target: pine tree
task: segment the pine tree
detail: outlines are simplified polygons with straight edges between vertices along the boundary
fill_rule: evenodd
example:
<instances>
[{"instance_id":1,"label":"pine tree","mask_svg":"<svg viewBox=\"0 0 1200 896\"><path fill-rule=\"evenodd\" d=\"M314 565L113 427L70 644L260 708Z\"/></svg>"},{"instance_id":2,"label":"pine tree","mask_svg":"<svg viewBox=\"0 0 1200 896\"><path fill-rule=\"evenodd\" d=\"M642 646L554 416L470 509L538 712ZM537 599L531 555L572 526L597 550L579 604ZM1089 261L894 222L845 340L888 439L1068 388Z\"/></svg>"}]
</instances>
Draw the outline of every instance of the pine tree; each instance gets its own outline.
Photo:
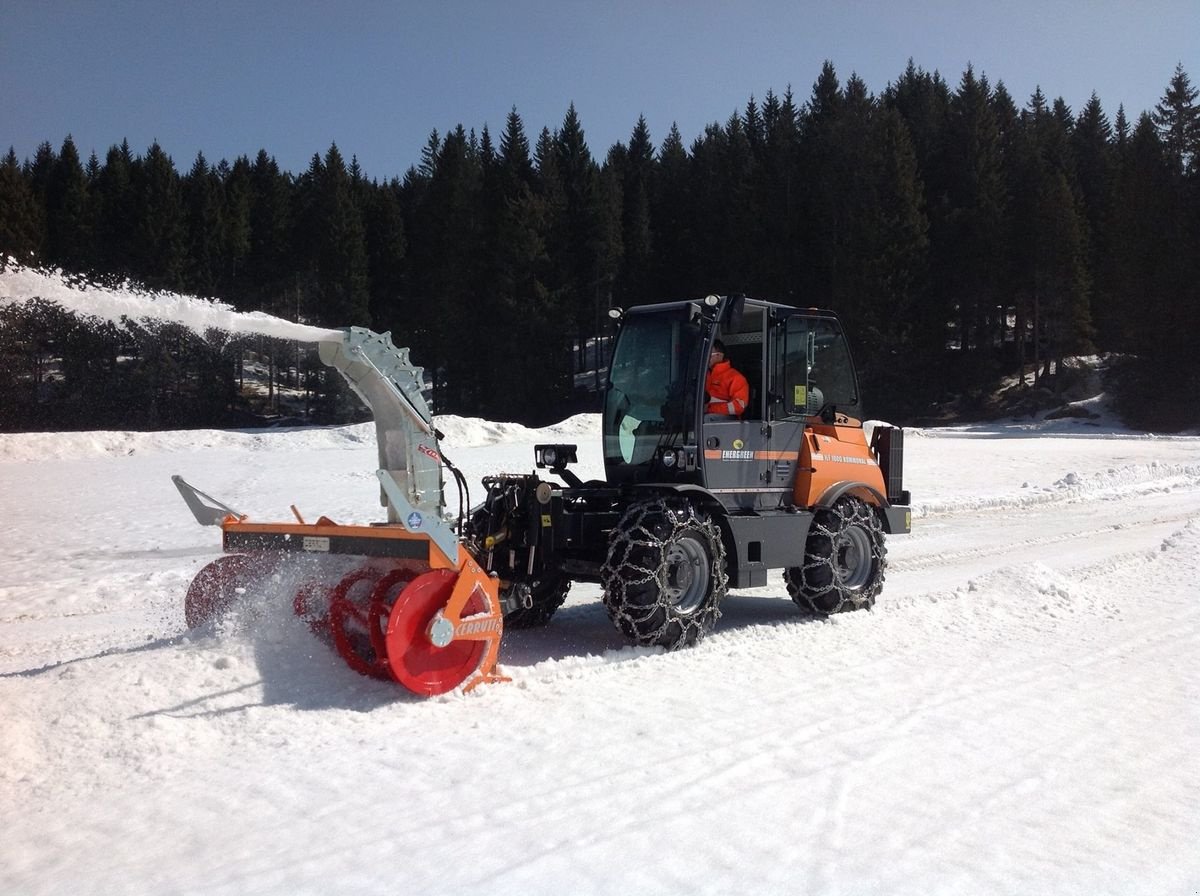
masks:
<instances>
[{"instance_id":1,"label":"pine tree","mask_svg":"<svg viewBox=\"0 0 1200 896\"><path fill-rule=\"evenodd\" d=\"M127 277L134 273L136 254L136 199L132 183L134 160L127 141L123 141L120 147L111 146L106 154L106 160L92 188L94 235L97 257L102 260L97 266L111 274Z\"/></svg>"},{"instance_id":2,"label":"pine tree","mask_svg":"<svg viewBox=\"0 0 1200 896\"><path fill-rule=\"evenodd\" d=\"M420 311L412 316L411 325L429 327L419 338L423 346L423 364L434 376L434 401L439 412L470 413L477 411L482 380L476 367L478 360L462 350L466 335L479 333L478 320L490 312L479 300L481 245L480 241L482 173L477 153L472 153L466 131L460 124L440 141L434 134L427 147L433 154L420 169L430 171L415 214L410 243L413 282L412 296Z\"/></svg>"},{"instance_id":3,"label":"pine tree","mask_svg":"<svg viewBox=\"0 0 1200 896\"><path fill-rule=\"evenodd\" d=\"M20 167L14 149L10 147L9 152L0 163L0 259L7 255L27 264L35 258L41 236L40 211L32 191Z\"/></svg>"},{"instance_id":4,"label":"pine tree","mask_svg":"<svg viewBox=\"0 0 1200 896\"><path fill-rule=\"evenodd\" d=\"M399 182L395 179L385 184L374 186L368 193L363 216L364 221L370 296L370 317L377 327L396 319L400 297L404 287L404 275L407 247L401 202L401 190Z\"/></svg>"},{"instance_id":5,"label":"pine tree","mask_svg":"<svg viewBox=\"0 0 1200 896\"><path fill-rule=\"evenodd\" d=\"M132 185L135 198L135 253L133 273L149 285L159 288L176 290L182 287L186 251L185 244L186 234L179 178L171 159L155 141L143 159L134 167Z\"/></svg>"},{"instance_id":6,"label":"pine tree","mask_svg":"<svg viewBox=\"0 0 1200 896\"><path fill-rule=\"evenodd\" d=\"M220 265L218 273L219 290L226 298L236 291L243 265L251 249L251 238L252 169L248 156L238 156L231 167L223 161L218 168L218 175L221 181L223 202L220 217L222 224L220 236Z\"/></svg>"},{"instance_id":7,"label":"pine tree","mask_svg":"<svg viewBox=\"0 0 1200 896\"><path fill-rule=\"evenodd\" d=\"M522 120L514 107L507 119L496 163L495 185L489 186L485 167L485 203L490 227L485 239L491 249L491 266L486 275L486 289L492 321L482 339L482 380L480 403L494 414L510 417L514 403L537 409L526 416L544 423L557 412L569 392L570 370L564 337L569 330L564 326L563 295L552 292L545 280L553 272L546 249L549 223L547 206L535 187L535 173Z\"/></svg>"},{"instance_id":8,"label":"pine tree","mask_svg":"<svg viewBox=\"0 0 1200 896\"><path fill-rule=\"evenodd\" d=\"M317 323L333 327L370 324L367 259L364 230L361 215L353 200L351 178L336 144L331 144L322 163L311 167L307 242L313 249L311 272L314 291L309 297L309 311Z\"/></svg>"},{"instance_id":9,"label":"pine tree","mask_svg":"<svg viewBox=\"0 0 1200 896\"><path fill-rule=\"evenodd\" d=\"M54 171L57 166L57 155L49 142L44 141L38 147L32 162L27 162L24 169L28 182L38 205L44 212L47 206ZM44 245L45 240L44 232L39 244Z\"/></svg>"},{"instance_id":10,"label":"pine tree","mask_svg":"<svg viewBox=\"0 0 1200 896\"><path fill-rule=\"evenodd\" d=\"M1120 104L1118 108L1114 124L1114 148L1118 156L1124 156L1128 143L1130 135L1130 131L1123 104Z\"/></svg>"},{"instance_id":11,"label":"pine tree","mask_svg":"<svg viewBox=\"0 0 1200 896\"><path fill-rule=\"evenodd\" d=\"M1200 414L1191 398L1200 386L1200 366L1192 337L1198 324L1195 231L1189 228L1185 196L1179 189L1178 161L1165 144L1152 117L1144 112L1130 134L1125 152L1120 156L1113 202L1114 232L1122 235L1112 246L1111 282L1120 315L1121 350L1132 353L1120 399L1125 418L1135 426L1177 429L1200 421Z\"/></svg>"},{"instance_id":12,"label":"pine tree","mask_svg":"<svg viewBox=\"0 0 1200 896\"><path fill-rule=\"evenodd\" d=\"M1015 246L1019 295L1021 301L1019 335L1023 350L1026 320L1032 329L1035 372L1040 361L1042 374L1049 373L1054 362L1060 374L1065 355L1091 351L1090 278L1086 250L1086 219L1075 183L1074 168L1068 142L1067 117L1061 113L1066 104L1056 103L1057 112L1048 105L1040 89L1034 93L1024 113L1016 220L1019 243ZM1063 387L1063 376L1055 377L1056 390ZM1023 373L1025 356L1017 358Z\"/></svg>"},{"instance_id":13,"label":"pine tree","mask_svg":"<svg viewBox=\"0 0 1200 896\"><path fill-rule=\"evenodd\" d=\"M878 221L878 181L880 165L879 147L872 139L874 105L863 81L853 72L848 79L836 115L826 118L818 133L824 165L824 183L820 192L829 229L824 254L829 260L829 306L844 316L850 330L866 331L867 306L872 299L867 268L875 247Z\"/></svg>"},{"instance_id":14,"label":"pine tree","mask_svg":"<svg viewBox=\"0 0 1200 896\"><path fill-rule=\"evenodd\" d=\"M842 107L844 97L834 65L827 59L823 64L819 77L813 86L808 106L808 115L811 125L818 128L827 121L835 117Z\"/></svg>"},{"instance_id":15,"label":"pine tree","mask_svg":"<svg viewBox=\"0 0 1200 896\"><path fill-rule=\"evenodd\" d=\"M750 95L743 118L743 125L748 143L752 152L756 158L760 158L765 145L765 135L766 131L764 118L753 95Z\"/></svg>"},{"instance_id":16,"label":"pine tree","mask_svg":"<svg viewBox=\"0 0 1200 896\"><path fill-rule=\"evenodd\" d=\"M759 282L764 295L776 297L784 301L798 301L803 257L796 247L799 230L798 216L804 180L797 171L799 152L798 112L789 86L781 103L772 91L768 91L763 103L764 145L754 170L753 203L759 220L760 248L757 252L761 275Z\"/></svg>"},{"instance_id":17,"label":"pine tree","mask_svg":"<svg viewBox=\"0 0 1200 896\"><path fill-rule=\"evenodd\" d=\"M946 326L953 314L954 293L944 288L949 257L942 247L955 234L957 210L951 201L957 174L950 152L951 90L939 73L922 70L910 58L904 73L883 92L883 104L899 112L907 125L924 191L923 209L928 221L927 282L914 311L915 319L912 333L915 355L940 373L922 378L931 387L913 392L910 401L943 399L951 383L944 364L947 343ZM998 131L1003 127L1003 105L1007 95L999 83L992 98Z\"/></svg>"},{"instance_id":18,"label":"pine tree","mask_svg":"<svg viewBox=\"0 0 1200 896\"><path fill-rule=\"evenodd\" d=\"M599 167L592 158L579 117L572 102L565 115L562 126L554 137L555 172L559 181L554 191L561 195L561 203L549 229L549 255L553 265L547 284L559 299L581 344L595 333L598 289L614 279L619 268L620 248L619 216L614 221L611 212L606 213L604 198L614 196L610 185L602 197Z\"/></svg>"},{"instance_id":19,"label":"pine tree","mask_svg":"<svg viewBox=\"0 0 1200 896\"><path fill-rule=\"evenodd\" d=\"M800 291L804 304L823 307L833 307L835 284L839 276L837 247L842 237L837 228L842 209L838 195L840 187L835 171L841 164L836 126L844 97L832 62L826 61L818 79L814 84L803 117L798 153L798 164L807 182L799 216L801 221L800 242L806 249L804 276Z\"/></svg>"},{"instance_id":20,"label":"pine tree","mask_svg":"<svg viewBox=\"0 0 1200 896\"><path fill-rule=\"evenodd\" d=\"M908 382L928 382L937 376L927 362L939 353L927 354L923 331L942 332L942 321L927 318L929 223L924 210L923 187L909 130L903 118L893 109L882 109L872 121L871 143L878 148L873 176L876 199L868 216L863 256L865 272L859 327L853 338L862 351L864 388L874 407L906 407L917 410Z\"/></svg>"},{"instance_id":21,"label":"pine tree","mask_svg":"<svg viewBox=\"0 0 1200 896\"><path fill-rule=\"evenodd\" d=\"M673 124L658 152L659 163L651 194L650 213L655 250L652 257L654 271L648 289L650 294L660 298L699 294L704 287L697 277L693 230L695 218L690 212L690 161L677 126Z\"/></svg>"},{"instance_id":22,"label":"pine tree","mask_svg":"<svg viewBox=\"0 0 1200 896\"><path fill-rule=\"evenodd\" d=\"M621 237L623 261L621 275L617 278L616 293L618 303L626 306L645 301L650 288L651 264L653 249L651 230L650 198L654 188L655 153L648 126L643 115L639 117L619 165L609 165L619 177L621 196Z\"/></svg>"},{"instance_id":23,"label":"pine tree","mask_svg":"<svg viewBox=\"0 0 1200 896\"><path fill-rule=\"evenodd\" d=\"M55 162L46 189L46 257L50 263L63 266L72 271L82 270L91 257L91 235L89 227L88 196L88 180L79 161L79 153L69 133Z\"/></svg>"},{"instance_id":24,"label":"pine tree","mask_svg":"<svg viewBox=\"0 0 1200 896\"><path fill-rule=\"evenodd\" d=\"M1197 104L1198 91L1190 85L1190 79L1179 62L1165 94L1156 107L1153 120L1157 127L1169 160L1175 170L1181 174L1196 170L1200 148L1200 108Z\"/></svg>"},{"instance_id":25,"label":"pine tree","mask_svg":"<svg viewBox=\"0 0 1200 896\"><path fill-rule=\"evenodd\" d=\"M948 208L938 238L932 279L942 290L941 301L946 309L954 307L956 343L963 365L965 387L976 388L989 381L995 372L990 356L1000 337L1002 318L997 312L1002 297L1004 221L1007 198L1003 171L999 128L987 78L977 78L969 65L950 104L946 149Z\"/></svg>"},{"instance_id":26,"label":"pine tree","mask_svg":"<svg viewBox=\"0 0 1200 896\"><path fill-rule=\"evenodd\" d=\"M1096 331L1096 342L1101 349L1113 347L1118 341L1119 316L1116 307L1116 296L1109 290L1107 273L1113 245L1120 237L1111 231L1111 199L1115 174L1115 160L1112 146L1113 131L1097 95L1093 93L1077 120L1071 140L1083 214L1086 222L1088 239L1087 269L1093 274L1092 316Z\"/></svg>"},{"instance_id":27,"label":"pine tree","mask_svg":"<svg viewBox=\"0 0 1200 896\"><path fill-rule=\"evenodd\" d=\"M281 172L275 159L260 149L251 168L249 204L250 244L243 271L235 297L235 305L240 308L270 307L275 303L285 304L289 290L293 312L298 301L296 277L301 267L300 259L311 259L312 255L307 249L297 250L295 199L293 195L296 189L289 175Z\"/></svg>"},{"instance_id":28,"label":"pine tree","mask_svg":"<svg viewBox=\"0 0 1200 896\"><path fill-rule=\"evenodd\" d=\"M193 166L182 186L186 225L187 256L184 281L187 289L200 295L211 296L215 294L221 261L223 225L222 217L223 193L221 181L216 172L210 168L201 151L197 156Z\"/></svg>"},{"instance_id":29,"label":"pine tree","mask_svg":"<svg viewBox=\"0 0 1200 896\"><path fill-rule=\"evenodd\" d=\"M950 89L936 72L931 74L916 66L910 57L904 74L893 84L889 84L882 97L884 105L896 109L904 119L910 131L918 165L926 180L928 201L943 193L939 172L949 115ZM1003 85L997 84L997 93ZM935 206L941 203L931 202Z\"/></svg>"}]
</instances>

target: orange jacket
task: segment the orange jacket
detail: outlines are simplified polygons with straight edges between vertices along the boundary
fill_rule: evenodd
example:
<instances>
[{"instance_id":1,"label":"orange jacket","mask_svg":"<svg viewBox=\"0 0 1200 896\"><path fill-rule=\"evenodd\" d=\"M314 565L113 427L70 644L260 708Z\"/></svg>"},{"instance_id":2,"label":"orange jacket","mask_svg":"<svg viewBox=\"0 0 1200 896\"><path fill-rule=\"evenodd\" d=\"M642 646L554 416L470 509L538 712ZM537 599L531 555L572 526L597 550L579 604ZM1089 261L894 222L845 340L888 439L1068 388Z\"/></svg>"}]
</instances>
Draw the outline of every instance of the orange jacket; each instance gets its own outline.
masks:
<instances>
[{"instance_id":1,"label":"orange jacket","mask_svg":"<svg viewBox=\"0 0 1200 896\"><path fill-rule=\"evenodd\" d=\"M709 397L706 413L731 416L741 418L749 402L749 385L744 375L734 369L727 359L714 365L708 372L705 387Z\"/></svg>"}]
</instances>

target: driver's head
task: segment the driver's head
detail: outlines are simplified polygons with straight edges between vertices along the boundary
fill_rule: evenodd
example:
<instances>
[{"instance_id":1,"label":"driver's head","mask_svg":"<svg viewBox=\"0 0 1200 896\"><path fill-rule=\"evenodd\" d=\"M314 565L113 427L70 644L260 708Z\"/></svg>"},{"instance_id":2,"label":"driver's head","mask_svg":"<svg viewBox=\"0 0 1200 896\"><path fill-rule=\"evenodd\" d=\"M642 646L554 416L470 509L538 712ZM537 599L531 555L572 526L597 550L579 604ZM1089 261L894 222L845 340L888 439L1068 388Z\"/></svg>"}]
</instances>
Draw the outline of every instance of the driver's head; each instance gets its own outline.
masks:
<instances>
[{"instance_id":1,"label":"driver's head","mask_svg":"<svg viewBox=\"0 0 1200 896\"><path fill-rule=\"evenodd\" d=\"M715 364L725 360L725 344L719 339L714 341L710 354L708 367L711 369Z\"/></svg>"}]
</instances>

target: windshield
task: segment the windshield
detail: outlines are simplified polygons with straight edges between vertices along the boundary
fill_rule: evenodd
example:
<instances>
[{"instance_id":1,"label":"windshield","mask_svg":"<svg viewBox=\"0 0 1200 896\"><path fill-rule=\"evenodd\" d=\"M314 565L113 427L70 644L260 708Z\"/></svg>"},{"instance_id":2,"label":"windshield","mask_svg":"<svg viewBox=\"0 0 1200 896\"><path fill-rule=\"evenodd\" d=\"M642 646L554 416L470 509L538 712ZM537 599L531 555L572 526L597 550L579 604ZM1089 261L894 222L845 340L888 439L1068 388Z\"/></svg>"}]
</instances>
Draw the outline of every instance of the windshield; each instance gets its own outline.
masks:
<instances>
[{"instance_id":1,"label":"windshield","mask_svg":"<svg viewBox=\"0 0 1200 896\"><path fill-rule=\"evenodd\" d=\"M629 315L625 318L612 360L604 416L604 440L606 465L641 465L651 461L659 445L687 443L695 423L695 401L698 393L699 327L689 322L686 306L666 311Z\"/></svg>"}]
</instances>

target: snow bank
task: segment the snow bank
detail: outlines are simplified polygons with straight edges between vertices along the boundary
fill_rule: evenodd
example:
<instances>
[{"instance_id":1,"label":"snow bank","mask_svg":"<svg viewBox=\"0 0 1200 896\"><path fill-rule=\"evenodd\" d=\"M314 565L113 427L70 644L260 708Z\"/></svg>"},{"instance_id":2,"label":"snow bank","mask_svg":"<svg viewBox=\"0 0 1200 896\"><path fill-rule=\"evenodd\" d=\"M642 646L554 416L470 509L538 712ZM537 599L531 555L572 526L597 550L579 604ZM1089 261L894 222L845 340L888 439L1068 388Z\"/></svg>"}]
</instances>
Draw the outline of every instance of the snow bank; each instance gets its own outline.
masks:
<instances>
[{"instance_id":1,"label":"snow bank","mask_svg":"<svg viewBox=\"0 0 1200 896\"><path fill-rule=\"evenodd\" d=\"M341 426L228 430L190 430L145 432L113 431L63 432L0 434L0 463L9 463L187 452L198 450L225 449L241 451L286 450L303 452L376 447L374 422ZM600 437L600 414L581 414L542 429L534 429L515 423L500 423L453 415L435 416L435 424L444 435L443 444L452 457L455 449L518 443L551 442L598 442Z\"/></svg>"}]
</instances>

